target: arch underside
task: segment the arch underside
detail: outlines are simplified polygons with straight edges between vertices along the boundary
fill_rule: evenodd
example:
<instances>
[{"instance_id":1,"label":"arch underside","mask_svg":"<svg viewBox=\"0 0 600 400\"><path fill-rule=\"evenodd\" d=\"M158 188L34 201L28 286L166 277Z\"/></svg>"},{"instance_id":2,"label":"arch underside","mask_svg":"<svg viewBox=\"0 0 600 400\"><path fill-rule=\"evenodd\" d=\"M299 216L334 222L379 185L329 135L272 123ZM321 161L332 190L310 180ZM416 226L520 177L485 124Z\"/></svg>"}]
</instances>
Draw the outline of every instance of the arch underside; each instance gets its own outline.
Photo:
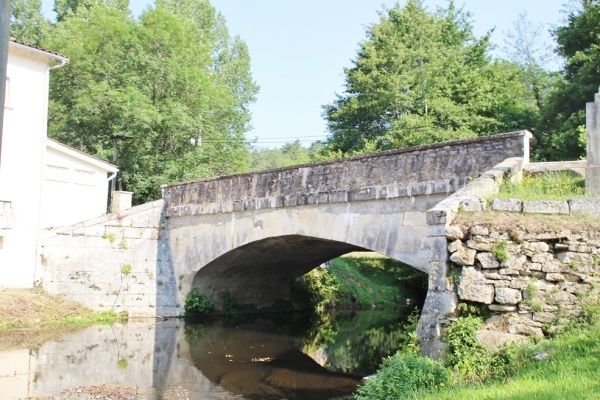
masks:
<instances>
[{"instance_id":1,"label":"arch underside","mask_svg":"<svg viewBox=\"0 0 600 400\"><path fill-rule=\"evenodd\" d=\"M346 243L298 235L288 235L260 240L234 249L206 265L195 275L192 285L198 287L202 293L209 294L218 305L220 292L230 292L237 303L244 304L251 304L259 308L268 307L281 300L290 300L290 288L296 278L305 274L324 262L353 251L365 251L366 249Z\"/></svg>"}]
</instances>

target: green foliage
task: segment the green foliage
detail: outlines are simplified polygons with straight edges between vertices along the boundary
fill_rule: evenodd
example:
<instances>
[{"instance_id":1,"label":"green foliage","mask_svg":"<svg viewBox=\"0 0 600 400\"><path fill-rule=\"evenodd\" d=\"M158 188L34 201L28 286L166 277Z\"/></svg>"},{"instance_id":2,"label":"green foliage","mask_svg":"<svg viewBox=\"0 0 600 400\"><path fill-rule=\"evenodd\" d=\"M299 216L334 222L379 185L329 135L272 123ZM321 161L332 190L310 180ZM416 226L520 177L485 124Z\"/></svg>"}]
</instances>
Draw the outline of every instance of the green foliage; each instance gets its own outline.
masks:
<instances>
[{"instance_id":1,"label":"green foliage","mask_svg":"<svg viewBox=\"0 0 600 400\"><path fill-rule=\"evenodd\" d=\"M491 380L478 385L468 384L455 385L447 390L430 395L419 396L423 400L504 399L542 400L549 399L595 399L600 391L600 382L597 377L600 366L600 306L597 293L590 297L582 318L574 318L568 326L549 340L545 340L533 345L514 347L508 352L512 362L513 375L508 380ZM536 360L534 356L543 353L547 355L547 360Z\"/></svg>"},{"instance_id":2,"label":"green foliage","mask_svg":"<svg viewBox=\"0 0 600 400\"><path fill-rule=\"evenodd\" d=\"M527 175L521 181L511 182L506 179L501 186L497 197L502 198L514 198L524 200L567 200L577 198L585 197L585 178L578 176L574 176L567 172L549 172L538 175Z\"/></svg>"},{"instance_id":3,"label":"green foliage","mask_svg":"<svg viewBox=\"0 0 600 400\"><path fill-rule=\"evenodd\" d=\"M413 398L420 394L428 392L434 392L448 385L451 380L450 374L439 362L412 354L397 353L385 359L375 377L368 380L358 391L355 397L358 400L381 400Z\"/></svg>"},{"instance_id":4,"label":"green foliage","mask_svg":"<svg viewBox=\"0 0 600 400\"><path fill-rule=\"evenodd\" d=\"M361 45L353 66L346 70L346 91L331 104L324 106L324 113L331 135L327 144L331 150L349 154L416 145L455 139L473 137L529 127L536 118L537 110L531 92L527 90L520 76L523 72L516 64L505 61L491 61L489 35L479 39L475 38L468 14L456 8L453 1L444 9L439 8L434 12L427 11L422 0L409 0L402 6L399 2L392 8L381 13L379 22L368 29L367 38Z\"/></svg>"},{"instance_id":5,"label":"green foliage","mask_svg":"<svg viewBox=\"0 0 600 400\"><path fill-rule=\"evenodd\" d=\"M302 277L302 281L305 289L305 293L309 306L315 310L322 310L326 307L331 305L335 302L336 295L339 289L339 285L335 276L325 269L320 268L316 268L311 271Z\"/></svg>"},{"instance_id":6,"label":"green foliage","mask_svg":"<svg viewBox=\"0 0 600 400\"><path fill-rule=\"evenodd\" d=\"M510 256L509 257L508 246L508 242L504 240L501 241L492 246L491 251L492 254L498 261L503 262L508 261Z\"/></svg>"},{"instance_id":7,"label":"green foliage","mask_svg":"<svg viewBox=\"0 0 600 400\"><path fill-rule=\"evenodd\" d=\"M209 296L201 294L197 287L193 287L190 292L186 295L185 299L184 308L186 315L192 316L195 315L205 315L210 312L213 308L213 303Z\"/></svg>"},{"instance_id":8,"label":"green foliage","mask_svg":"<svg viewBox=\"0 0 600 400\"><path fill-rule=\"evenodd\" d=\"M234 323L239 317L240 313L238 309L238 305L234 301L233 297L229 291L226 291L219 294L220 298L222 299L223 303L222 311L229 323Z\"/></svg>"},{"instance_id":9,"label":"green foliage","mask_svg":"<svg viewBox=\"0 0 600 400\"><path fill-rule=\"evenodd\" d=\"M370 308L374 305L379 308L391 308L406 305L406 298L419 302L423 298L427 288L427 274L393 259L383 258L349 257L343 257L332 260L330 270L332 274L336 276L339 288L336 298L336 306L349 306L359 308Z\"/></svg>"},{"instance_id":10,"label":"green foliage","mask_svg":"<svg viewBox=\"0 0 600 400\"><path fill-rule=\"evenodd\" d=\"M59 17L41 43L44 47L70 56L71 64L52 73L50 85L49 135L62 142L118 165L120 189L133 191L135 204L159 198L161 184L244 171L247 167L248 144L243 136L249 127L250 116L248 105L253 102L258 89L251 78L247 46L238 38L230 39L223 20L207 0L159 1L155 8L146 10L137 20L132 16L123 0L91 1L62 0L56 4Z\"/></svg>"},{"instance_id":11,"label":"green foliage","mask_svg":"<svg viewBox=\"0 0 600 400\"><path fill-rule=\"evenodd\" d=\"M448 346L448 350L445 361L448 367L452 369L460 381L471 382L475 382L482 381L490 377L506 376L510 371L513 356L510 350L503 352L493 353L484 348L475 338L475 333L484 326L481 317L469 316L459 318L447 327L444 337L444 341Z\"/></svg>"},{"instance_id":12,"label":"green foliage","mask_svg":"<svg viewBox=\"0 0 600 400\"><path fill-rule=\"evenodd\" d=\"M22 42L33 45L39 45L45 33L50 25L43 17L41 9L42 4L41 0L11 0L10 36Z\"/></svg>"},{"instance_id":13,"label":"green foliage","mask_svg":"<svg viewBox=\"0 0 600 400\"><path fill-rule=\"evenodd\" d=\"M254 171L278 168L309 163L323 160L322 153L324 146L321 142L314 142L307 148L302 146L299 140L294 141L296 142L284 144L280 149L253 149L250 156L250 170Z\"/></svg>"},{"instance_id":14,"label":"green foliage","mask_svg":"<svg viewBox=\"0 0 600 400\"><path fill-rule=\"evenodd\" d=\"M560 79L548 97L547 104L543 111L544 116L543 135L538 135L539 145L535 150L534 155L537 159L549 160L571 160L585 157L585 141L581 140L585 129L585 102L592 101L600 83L600 2L587 0L580 2L581 7L572 8L566 19L566 24L555 28L554 33L558 45L556 52L564 58L565 62Z\"/></svg>"}]
</instances>

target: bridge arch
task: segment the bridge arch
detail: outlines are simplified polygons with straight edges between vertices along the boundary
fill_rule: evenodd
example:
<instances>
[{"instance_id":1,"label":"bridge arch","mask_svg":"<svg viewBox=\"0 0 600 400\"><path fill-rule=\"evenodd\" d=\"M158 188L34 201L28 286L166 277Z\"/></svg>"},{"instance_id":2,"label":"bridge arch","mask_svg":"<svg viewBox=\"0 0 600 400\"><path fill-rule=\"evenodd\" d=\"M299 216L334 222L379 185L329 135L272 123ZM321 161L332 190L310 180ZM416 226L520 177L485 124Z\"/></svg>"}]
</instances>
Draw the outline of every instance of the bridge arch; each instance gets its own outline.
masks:
<instances>
[{"instance_id":1,"label":"bridge arch","mask_svg":"<svg viewBox=\"0 0 600 400\"><path fill-rule=\"evenodd\" d=\"M427 273L429 266L426 217L423 211L439 201L437 195L417 202L407 198L299 206L301 207L252 210L215 214L204 214L169 218L169 233L175 271L180 280L180 302L192 286L197 286L204 292L216 298L218 293L228 290L236 295L236 301L252 303L262 307L269 306L285 282L288 289L290 280L311 270L323 262L351 251L364 250L374 251L412 266ZM273 280L269 290L273 292L273 296L266 296L263 281L266 276Z\"/></svg>"}]
</instances>

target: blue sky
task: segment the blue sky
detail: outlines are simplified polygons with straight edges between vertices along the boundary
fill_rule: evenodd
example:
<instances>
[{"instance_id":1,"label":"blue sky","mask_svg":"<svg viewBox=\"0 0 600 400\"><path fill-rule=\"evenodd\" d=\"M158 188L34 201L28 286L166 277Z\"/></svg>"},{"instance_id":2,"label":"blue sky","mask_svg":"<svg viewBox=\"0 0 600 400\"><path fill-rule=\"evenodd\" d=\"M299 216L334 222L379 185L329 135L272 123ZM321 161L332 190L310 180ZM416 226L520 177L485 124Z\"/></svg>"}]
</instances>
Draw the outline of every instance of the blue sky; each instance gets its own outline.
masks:
<instances>
[{"instance_id":1,"label":"blue sky","mask_svg":"<svg viewBox=\"0 0 600 400\"><path fill-rule=\"evenodd\" d=\"M326 129L321 106L333 102L336 93L342 93L344 80L343 69L351 66L351 60L355 58L359 44L365 37L365 29L379 20L377 11L385 7L392 7L397 0L210 0L214 7L224 15L231 35L239 35L249 46L253 78L261 87L257 102L251 107L253 130L246 134L248 139L257 139L256 147L279 147L298 138L304 145L326 138ZM531 23L544 25L545 30L561 23L564 17L561 11L566 0L456 0L455 4L472 13L475 35L480 36L495 27L491 40L498 45L503 45L504 35L522 12L526 12ZM130 6L135 16L153 4L153 0L130 0ZM431 10L448 4L448 0L425 0L426 6ZM53 0L43 0L43 8L46 15L51 18Z\"/></svg>"}]
</instances>

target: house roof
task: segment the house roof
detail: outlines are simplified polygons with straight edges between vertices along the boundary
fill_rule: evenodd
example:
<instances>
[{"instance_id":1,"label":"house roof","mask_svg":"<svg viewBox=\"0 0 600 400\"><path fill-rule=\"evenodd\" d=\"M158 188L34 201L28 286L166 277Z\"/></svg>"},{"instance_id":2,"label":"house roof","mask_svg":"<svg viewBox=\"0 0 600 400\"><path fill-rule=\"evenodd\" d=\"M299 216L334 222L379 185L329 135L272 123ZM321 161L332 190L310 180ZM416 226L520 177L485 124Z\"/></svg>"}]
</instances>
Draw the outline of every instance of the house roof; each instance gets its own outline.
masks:
<instances>
[{"instance_id":1,"label":"house roof","mask_svg":"<svg viewBox=\"0 0 600 400\"><path fill-rule=\"evenodd\" d=\"M58 62L64 63L68 63L70 61L68 57L64 55L54 52L35 46L19 41L16 39L11 37L9 40L9 47L11 46L17 48L28 51L48 57Z\"/></svg>"},{"instance_id":2,"label":"house roof","mask_svg":"<svg viewBox=\"0 0 600 400\"><path fill-rule=\"evenodd\" d=\"M65 154L82 161L93 165L103 169L111 173L115 173L119 171L118 167L105 161L73 148L69 146L63 144L53 139L47 138L46 146L64 154Z\"/></svg>"}]
</instances>

